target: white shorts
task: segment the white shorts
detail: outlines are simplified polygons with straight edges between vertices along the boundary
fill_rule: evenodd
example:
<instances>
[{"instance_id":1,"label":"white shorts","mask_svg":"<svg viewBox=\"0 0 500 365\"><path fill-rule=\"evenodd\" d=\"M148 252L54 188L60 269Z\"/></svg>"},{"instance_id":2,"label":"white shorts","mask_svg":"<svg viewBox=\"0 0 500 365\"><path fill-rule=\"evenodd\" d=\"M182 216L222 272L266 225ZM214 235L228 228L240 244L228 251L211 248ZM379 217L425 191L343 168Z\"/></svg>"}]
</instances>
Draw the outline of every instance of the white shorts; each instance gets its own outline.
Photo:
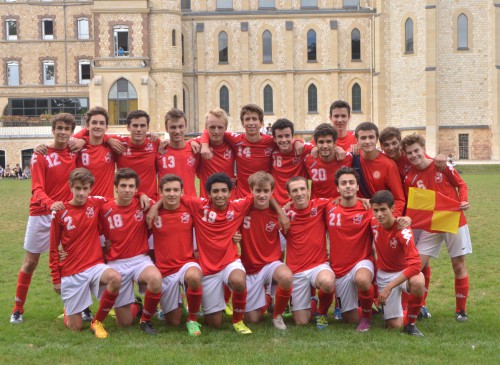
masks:
<instances>
[{"instance_id":1,"label":"white shorts","mask_svg":"<svg viewBox=\"0 0 500 365\"><path fill-rule=\"evenodd\" d=\"M292 311L304 310L310 308L311 294L311 286L316 288L316 279L318 275L321 271L325 270L329 271L333 273L333 271L328 263L324 263L317 266L311 269L301 272L297 273L293 275L293 285L291 297L291 303Z\"/></svg>"},{"instance_id":2,"label":"white shorts","mask_svg":"<svg viewBox=\"0 0 500 365\"><path fill-rule=\"evenodd\" d=\"M122 278L122 281L118 297L117 298L114 307L118 308L135 302L134 287L134 282L138 282L140 274L148 267L155 266L150 257L146 255L139 255L135 257L108 262L109 266L119 272ZM139 286L140 292L144 292L146 289Z\"/></svg>"},{"instance_id":3,"label":"white shorts","mask_svg":"<svg viewBox=\"0 0 500 365\"><path fill-rule=\"evenodd\" d=\"M248 312L262 308L266 303L266 289L272 297L275 292L275 285L273 286L273 276L276 269L284 263L278 260L264 266L258 273L246 276L247 293L247 299L246 312Z\"/></svg>"},{"instance_id":4,"label":"white shorts","mask_svg":"<svg viewBox=\"0 0 500 365\"><path fill-rule=\"evenodd\" d=\"M153 235L151 235L148 239L148 245L150 250L154 250L154 242Z\"/></svg>"},{"instance_id":5,"label":"white shorts","mask_svg":"<svg viewBox=\"0 0 500 365\"><path fill-rule=\"evenodd\" d=\"M373 278L374 272L374 266L372 261L364 259L360 261L352 268L350 272L340 278L336 278L335 283L335 288L337 300L339 306L342 313L358 308L358 290L357 286L355 282L355 276L357 271L362 268L365 268L371 271Z\"/></svg>"},{"instance_id":6,"label":"white shorts","mask_svg":"<svg viewBox=\"0 0 500 365\"><path fill-rule=\"evenodd\" d=\"M91 293L95 298L100 298L106 289L106 285L100 285L100 280L104 271L110 268L108 265L102 264L97 264L78 274L64 277L61 278L61 296L67 315L73 315L81 312L93 303L91 296Z\"/></svg>"},{"instance_id":7,"label":"white shorts","mask_svg":"<svg viewBox=\"0 0 500 365\"><path fill-rule=\"evenodd\" d=\"M282 254L285 251L286 247L286 239L282 233L283 232L279 231L280 245Z\"/></svg>"},{"instance_id":8,"label":"white shorts","mask_svg":"<svg viewBox=\"0 0 500 365\"><path fill-rule=\"evenodd\" d=\"M468 225L465 225L459 228L457 234L447 233L448 232L436 233L431 233L423 230L416 241L416 247L420 254L436 258L438 257L444 240L450 257L450 259L472 253L472 245Z\"/></svg>"},{"instance_id":9,"label":"white shorts","mask_svg":"<svg viewBox=\"0 0 500 365\"><path fill-rule=\"evenodd\" d=\"M239 258L233 262L227 265L224 269L217 273L212 275L204 276L202 280L202 287L203 291L202 300L202 309L204 314L209 314L218 312L224 310L225 306L223 284L227 285L231 290L228 280L230 275L233 270L239 269L245 272L245 270Z\"/></svg>"},{"instance_id":10,"label":"white shorts","mask_svg":"<svg viewBox=\"0 0 500 365\"><path fill-rule=\"evenodd\" d=\"M182 303L181 287L186 293L185 282L185 274L188 269L192 267L196 267L201 271L199 264L195 262L188 262L177 272L162 278L162 289L160 303L163 313L168 313L178 308Z\"/></svg>"},{"instance_id":11,"label":"white shorts","mask_svg":"<svg viewBox=\"0 0 500 365\"><path fill-rule=\"evenodd\" d=\"M386 303L383 307L384 320L403 317L403 310L401 301L402 291L408 292L408 286L407 288L408 281L405 281L398 286L392 289L391 293L387 299ZM386 272L378 269L376 278L380 293L391 281L392 281L400 275L404 271L396 272Z\"/></svg>"},{"instance_id":12,"label":"white shorts","mask_svg":"<svg viewBox=\"0 0 500 365\"><path fill-rule=\"evenodd\" d=\"M24 247L25 250L31 253L43 253L49 251L50 247L50 231L52 215L50 213L49 215L35 216L29 216L28 220L25 234Z\"/></svg>"}]
</instances>

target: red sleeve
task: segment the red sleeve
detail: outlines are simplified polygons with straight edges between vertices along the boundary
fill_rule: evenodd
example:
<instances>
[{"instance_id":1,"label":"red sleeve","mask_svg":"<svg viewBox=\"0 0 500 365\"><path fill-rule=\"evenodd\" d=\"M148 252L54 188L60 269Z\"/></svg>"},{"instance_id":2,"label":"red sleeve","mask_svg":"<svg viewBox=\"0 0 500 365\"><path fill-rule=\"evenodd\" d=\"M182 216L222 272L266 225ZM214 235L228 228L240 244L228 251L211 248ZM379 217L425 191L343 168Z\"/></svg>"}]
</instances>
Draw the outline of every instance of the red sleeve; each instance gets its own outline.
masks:
<instances>
[{"instance_id":1,"label":"red sleeve","mask_svg":"<svg viewBox=\"0 0 500 365\"><path fill-rule=\"evenodd\" d=\"M399 243L400 241L403 245L407 262L407 268L402 272L408 279L418 274L421 270L421 262L419 254L415 246L414 240L414 236L411 228L400 230L398 234Z\"/></svg>"},{"instance_id":2,"label":"red sleeve","mask_svg":"<svg viewBox=\"0 0 500 365\"><path fill-rule=\"evenodd\" d=\"M46 172L46 167L45 160L44 156L38 153L34 153L32 157L31 165L32 183L32 194L34 199L38 202L45 208L49 208L55 202L46 194L45 190L46 180L45 182Z\"/></svg>"},{"instance_id":3,"label":"red sleeve","mask_svg":"<svg viewBox=\"0 0 500 365\"><path fill-rule=\"evenodd\" d=\"M467 185L463 179L461 177L453 166L449 164L448 163L446 167L443 171L443 172L446 176L452 185L456 187L458 189L458 193L460 201L461 202L468 202L468 189Z\"/></svg>"},{"instance_id":4,"label":"red sleeve","mask_svg":"<svg viewBox=\"0 0 500 365\"><path fill-rule=\"evenodd\" d=\"M394 216L398 217L402 216L406 205L406 200L398 169L394 162L393 163L394 166L390 166L387 170L387 184L389 185L389 189L393 195L395 200L395 207Z\"/></svg>"},{"instance_id":5,"label":"red sleeve","mask_svg":"<svg viewBox=\"0 0 500 365\"><path fill-rule=\"evenodd\" d=\"M50 244L49 263L52 279L53 284L57 284L61 282L61 278L59 254L59 249L58 249L61 238L61 232L62 228L59 223L59 215L56 213L51 222L50 237Z\"/></svg>"},{"instance_id":6,"label":"red sleeve","mask_svg":"<svg viewBox=\"0 0 500 365\"><path fill-rule=\"evenodd\" d=\"M88 137L89 133L87 128L85 127L78 132L74 134L73 135L72 137L76 139L86 139L83 137Z\"/></svg>"},{"instance_id":7,"label":"red sleeve","mask_svg":"<svg viewBox=\"0 0 500 365\"><path fill-rule=\"evenodd\" d=\"M301 157L303 158L309 154L310 154L312 150L315 146L313 144L305 142L304 145L303 151Z\"/></svg>"},{"instance_id":8,"label":"red sleeve","mask_svg":"<svg viewBox=\"0 0 500 365\"><path fill-rule=\"evenodd\" d=\"M205 129L204 129L200 137L200 142L203 143L207 143L208 145L209 141L209 134L207 130Z\"/></svg>"}]
</instances>

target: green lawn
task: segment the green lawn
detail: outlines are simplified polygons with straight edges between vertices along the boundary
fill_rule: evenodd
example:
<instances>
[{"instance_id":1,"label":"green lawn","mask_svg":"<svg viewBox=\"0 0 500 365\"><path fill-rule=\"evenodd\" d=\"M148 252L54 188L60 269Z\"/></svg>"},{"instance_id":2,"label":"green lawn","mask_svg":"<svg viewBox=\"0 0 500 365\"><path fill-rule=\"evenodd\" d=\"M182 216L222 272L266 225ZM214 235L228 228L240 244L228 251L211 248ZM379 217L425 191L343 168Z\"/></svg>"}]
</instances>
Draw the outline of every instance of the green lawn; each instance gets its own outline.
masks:
<instances>
[{"instance_id":1,"label":"green lawn","mask_svg":"<svg viewBox=\"0 0 500 365\"><path fill-rule=\"evenodd\" d=\"M44 255L34 276L25 308L25 322L21 325L12 325L8 323L14 297L17 275L23 256L22 247L27 216L31 181L0 180L0 245L1 249L0 280L0 364L20 364L49 363L72 364L92 363L97 364L167 363L216 364L309 364L482 364L500 364L499 334L500 322L496 307L500 302L500 292L498 288L498 267L500 257L498 221L500 166L459 166L464 178L469 185L471 209L467 214L472 235L474 254L467 258L471 287L468 308L469 322L457 324L454 320L454 291L452 270L446 252L442 252L440 259L433 261L433 274L428 303L433 318L417 323L425 338L411 338L398 332L389 332L383 329L383 322L376 316L373 329L369 333L357 334L353 327L330 320L330 328L320 332L312 325L298 329L288 320L289 330L284 333L275 331L268 317L262 324L248 326L254 331L253 335L242 337L231 331L228 318L221 330L212 330L202 326L202 337L189 338L184 327L176 329L168 328L154 320L160 332L157 337L147 337L136 327L126 330L118 328L109 317L105 322L111 336L105 340L98 340L87 330L80 333L70 333L57 317L62 311L62 302L52 289L48 266L48 256Z\"/></svg>"}]
</instances>

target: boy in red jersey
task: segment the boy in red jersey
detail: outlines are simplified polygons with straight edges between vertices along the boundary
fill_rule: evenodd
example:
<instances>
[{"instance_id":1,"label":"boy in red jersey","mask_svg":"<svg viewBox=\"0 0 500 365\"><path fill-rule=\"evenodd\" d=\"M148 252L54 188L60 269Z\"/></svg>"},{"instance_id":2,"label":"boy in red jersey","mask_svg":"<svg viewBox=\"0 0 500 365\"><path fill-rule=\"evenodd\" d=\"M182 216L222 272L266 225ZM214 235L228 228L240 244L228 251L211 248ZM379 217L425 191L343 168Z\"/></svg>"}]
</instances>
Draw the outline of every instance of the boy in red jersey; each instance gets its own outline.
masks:
<instances>
[{"instance_id":1,"label":"boy in red jersey","mask_svg":"<svg viewBox=\"0 0 500 365\"><path fill-rule=\"evenodd\" d=\"M353 132L347 130L348 126L351 116L351 109L349 103L342 100L337 100L330 105L329 116L330 121L335 128L338 134L337 143L336 141L337 146L342 148L346 152L352 152L353 145L356 146L357 142L356 138Z\"/></svg>"},{"instance_id":2,"label":"boy in red jersey","mask_svg":"<svg viewBox=\"0 0 500 365\"><path fill-rule=\"evenodd\" d=\"M358 323L357 331L362 332L368 331L371 327L372 305L374 290L372 283L374 272L372 249L372 237L370 227L372 215L356 197L359 187L359 176L353 168L343 167L335 173L336 185L341 198L339 204L328 203L325 219L330 240L330 263L335 275L336 294L343 320L348 323ZM361 307L361 320L358 313L358 301Z\"/></svg>"},{"instance_id":3,"label":"boy in red jersey","mask_svg":"<svg viewBox=\"0 0 500 365\"><path fill-rule=\"evenodd\" d=\"M104 328L103 323L117 298L121 283L121 275L104 263L102 256L98 229L99 225L98 219L99 213L105 201L103 197L89 197L94 181L94 176L87 170L83 168L76 168L70 173L69 184L73 197L62 210L54 211L50 234L50 268L55 291L61 295L65 309L65 325L72 331L82 330L82 311L92 304L91 294L101 298L99 308L90 326L91 331L99 338L105 338L109 336ZM60 262L59 253L59 246L67 255L64 260Z\"/></svg>"},{"instance_id":4,"label":"boy in red jersey","mask_svg":"<svg viewBox=\"0 0 500 365\"><path fill-rule=\"evenodd\" d=\"M335 150L337 137L337 133L333 126L327 123L322 123L314 130L314 140L318 150L318 157L315 158L310 154L305 157L304 163L306 167L307 173L312 182L312 186L311 199L320 198L334 198L339 195L335 183L335 173L341 166L351 166L352 160L352 156L349 152L343 160L337 160Z\"/></svg>"},{"instance_id":5,"label":"boy in red jersey","mask_svg":"<svg viewBox=\"0 0 500 365\"><path fill-rule=\"evenodd\" d=\"M437 168L433 160L425 157L425 139L419 135L411 135L404 138L402 142L402 147L412 166L405 179L405 189L412 187L433 190L460 202L461 215L457 234L422 230L415 226L416 245L421 257L422 268L426 267L431 257L438 257L443 242L445 242L450 257L455 279L456 308L455 315L457 321L462 322L467 321L466 305L469 289L469 279L465 263L465 255L472 253L472 245L468 225L463 211L469 209L468 194L468 189L466 184L450 163L441 173Z\"/></svg>"},{"instance_id":6,"label":"boy in red jersey","mask_svg":"<svg viewBox=\"0 0 500 365\"><path fill-rule=\"evenodd\" d=\"M246 281L248 296L245 317L250 323L259 323L262 317L262 310L266 305L266 286L274 294L275 300L273 318L273 325L278 329L283 330L287 328L283 320L282 315L290 298L293 275L291 271L281 260L282 255L279 232L278 215L270 206L270 199L275 185L273 177L267 173L260 171L250 176L249 182L254 198L253 208L245 216L240 230L242 238L240 243L241 249L241 260L246 271Z\"/></svg>"},{"instance_id":7,"label":"boy in red jersey","mask_svg":"<svg viewBox=\"0 0 500 365\"><path fill-rule=\"evenodd\" d=\"M115 191L118 197L113 201L107 202L102 208L100 217L106 239L109 240L105 248L108 265L120 273L122 277L120 292L115 304L115 312L118 325L127 327L132 325L134 316L131 309L131 303L134 303L134 282L138 283L140 287L146 286L144 305L140 322L140 327L146 334L155 335L156 331L151 324L151 316L155 313L161 294L161 275L148 255L148 231L140 201L136 195L140 181L138 175L131 169L125 168L117 170L114 181Z\"/></svg>"},{"instance_id":8,"label":"boy in red jersey","mask_svg":"<svg viewBox=\"0 0 500 365\"><path fill-rule=\"evenodd\" d=\"M30 202L30 210L24 243L25 255L23 263L18 275L14 307L11 314L10 323L18 324L23 322L24 306L32 276L38 264L41 253L48 251L50 246L50 235L51 211L56 211L64 208L63 202L70 200L71 192L67 182L71 171L76 167L76 155L69 150L68 143L76 125L74 117L67 113L62 113L52 117L52 133L54 137L53 143L49 146L47 156L39 153L34 153L31 160L32 186L32 196Z\"/></svg>"},{"instance_id":9,"label":"boy in red jersey","mask_svg":"<svg viewBox=\"0 0 500 365\"><path fill-rule=\"evenodd\" d=\"M360 176L359 193L361 197L369 199L377 190L388 190L393 193L395 200L395 215L398 217L402 216L406 201L401 182L398 169L394 161L379 151L376 147L379 134L377 126L370 122L363 122L356 127L355 134L362 154L353 157L353 166Z\"/></svg>"},{"instance_id":10,"label":"boy in red jersey","mask_svg":"<svg viewBox=\"0 0 500 365\"><path fill-rule=\"evenodd\" d=\"M311 286L319 290L319 303L316 320L318 329L323 329L328 326L327 313L334 296L334 286L335 276L328 262L328 256L326 248L326 228L324 220L324 216L329 199L320 198L310 200L307 180L303 177L297 176L288 180L286 187L293 204L285 211L290 219L290 229L285 235L287 242L287 253L286 264L293 271L292 310L296 325L306 325L311 319L311 303L310 299Z\"/></svg>"},{"instance_id":11,"label":"boy in red jersey","mask_svg":"<svg viewBox=\"0 0 500 365\"><path fill-rule=\"evenodd\" d=\"M187 125L187 120L185 115L181 110L173 108L165 114L165 128L170 137L169 144L166 148L163 154L158 153L156 157L156 168L158 172L158 178L160 179L167 174L175 174L182 178L184 185L184 193L191 196L196 196L195 180L198 163L198 157L193 152L190 144L185 142L185 133Z\"/></svg>"},{"instance_id":12,"label":"boy in red jersey","mask_svg":"<svg viewBox=\"0 0 500 365\"><path fill-rule=\"evenodd\" d=\"M414 336L424 336L416 327L415 324L422 305L425 288L423 275L420 271L420 258L414 243L413 233L410 227L399 229L397 221L393 214L394 206L394 198L391 192L384 189L375 193L370 200L372 206L374 217L371 222L377 258L377 281L379 288L378 302L383 306L384 318L388 328L402 328L405 333ZM409 293L408 309L403 323L403 308L401 304L401 295L403 291Z\"/></svg>"},{"instance_id":13,"label":"boy in red jersey","mask_svg":"<svg viewBox=\"0 0 500 365\"><path fill-rule=\"evenodd\" d=\"M223 109L215 108L205 114L205 128L208 132L209 136L209 147L213 157L210 159L200 159L198 167L197 174L200 180L200 196L208 199L208 194L205 189L205 184L209 176L217 172L224 172L235 182L235 153L231 146L224 141L224 133L226 132L228 124L228 118L226 113ZM200 143L201 136L194 140Z\"/></svg>"},{"instance_id":14,"label":"boy in red jersey","mask_svg":"<svg viewBox=\"0 0 500 365\"><path fill-rule=\"evenodd\" d=\"M176 326L180 324L182 312L181 308L182 298L179 288L182 287L186 295L189 311L186 324L190 336L197 336L201 334L200 325L197 321L197 315L201 305L202 291L201 283L202 272L194 253L193 244L193 219L187 210L180 202L183 191L183 181L178 175L168 174L161 178L159 185L162 202L152 228L155 243L156 265L163 276L162 287L162 293L160 303L167 324Z\"/></svg>"},{"instance_id":15,"label":"boy in red jersey","mask_svg":"<svg viewBox=\"0 0 500 365\"><path fill-rule=\"evenodd\" d=\"M304 144L304 148L301 155L297 156L293 142L294 134L294 126L292 122L285 118L280 118L274 122L271 128L273 139L278 148L272 152L272 175L275 181L275 186L273 194L278 202L282 206L289 201L289 197L285 187L288 180L294 176L300 176L307 177L304 162L304 157L311 152L313 146L309 143Z\"/></svg>"}]
</instances>

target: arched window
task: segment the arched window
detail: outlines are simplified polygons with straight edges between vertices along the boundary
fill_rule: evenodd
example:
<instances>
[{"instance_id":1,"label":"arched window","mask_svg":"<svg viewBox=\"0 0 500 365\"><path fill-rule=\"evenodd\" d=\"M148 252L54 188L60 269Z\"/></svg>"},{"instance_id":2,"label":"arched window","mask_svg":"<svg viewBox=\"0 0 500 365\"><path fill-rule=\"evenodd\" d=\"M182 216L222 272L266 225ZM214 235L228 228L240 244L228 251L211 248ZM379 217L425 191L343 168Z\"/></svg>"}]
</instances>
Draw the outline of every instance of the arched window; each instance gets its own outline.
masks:
<instances>
[{"instance_id":1,"label":"arched window","mask_svg":"<svg viewBox=\"0 0 500 365\"><path fill-rule=\"evenodd\" d=\"M311 84L308 88L308 112L311 113L316 113L318 112L317 93L317 87L313 84Z\"/></svg>"},{"instance_id":2,"label":"arched window","mask_svg":"<svg viewBox=\"0 0 500 365\"><path fill-rule=\"evenodd\" d=\"M351 59L354 60L361 60L361 52L360 35L360 31L356 28L354 28L351 33Z\"/></svg>"},{"instance_id":3,"label":"arched window","mask_svg":"<svg viewBox=\"0 0 500 365\"><path fill-rule=\"evenodd\" d=\"M457 31L458 41L457 43L458 49L468 49L468 19L466 15L462 13L458 16L457 23Z\"/></svg>"},{"instance_id":4,"label":"arched window","mask_svg":"<svg viewBox=\"0 0 500 365\"><path fill-rule=\"evenodd\" d=\"M226 32L222 30L219 34L218 39L219 59L219 63L228 63L228 36Z\"/></svg>"},{"instance_id":5,"label":"arched window","mask_svg":"<svg viewBox=\"0 0 500 365\"><path fill-rule=\"evenodd\" d=\"M413 20L410 18L408 18L405 23L405 53L413 53L414 51L414 47L413 26Z\"/></svg>"},{"instance_id":6,"label":"arched window","mask_svg":"<svg viewBox=\"0 0 500 365\"><path fill-rule=\"evenodd\" d=\"M183 89L182 96L183 100L182 101L183 105L183 109L182 110L186 113L187 113L186 106L186 93L185 89Z\"/></svg>"},{"instance_id":7,"label":"arched window","mask_svg":"<svg viewBox=\"0 0 500 365\"><path fill-rule=\"evenodd\" d=\"M307 36L307 52L308 52L307 56L307 60L310 61L317 61L316 40L316 32L312 29L308 31Z\"/></svg>"},{"instance_id":8,"label":"arched window","mask_svg":"<svg viewBox=\"0 0 500 365\"><path fill-rule=\"evenodd\" d=\"M352 110L356 112L358 112L362 111L361 105L362 106L361 92L361 88L359 84L355 83L352 88Z\"/></svg>"},{"instance_id":9,"label":"arched window","mask_svg":"<svg viewBox=\"0 0 500 365\"><path fill-rule=\"evenodd\" d=\"M108 110L110 119L109 124L126 124L127 115L132 111L138 109L138 98L135 87L127 80L123 78L121 78L112 85L108 95Z\"/></svg>"},{"instance_id":10,"label":"arched window","mask_svg":"<svg viewBox=\"0 0 500 365\"><path fill-rule=\"evenodd\" d=\"M271 31L267 30L263 32L262 39L263 60L263 63L272 63L272 36Z\"/></svg>"},{"instance_id":11,"label":"arched window","mask_svg":"<svg viewBox=\"0 0 500 365\"><path fill-rule=\"evenodd\" d=\"M269 84L264 87L263 93L264 109L265 114L266 113L273 113L273 92L272 88Z\"/></svg>"},{"instance_id":12,"label":"arched window","mask_svg":"<svg viewBox=\"0 0 500 365\"><path fill-rule=\"evenodd\" d=\"M220 108L224 110L228 115L229 113L229 91L227 87L226 86L222 86L220 89L219 96L219 104Z\"/></svg>"},{"instance_id":13,"label":"arched window","mask_svg":"<svg viewBox=\"0 0 500 365\"><path fill-rule=\"evenodd\" d=\"M186 64L185 63L185 51L184 36L185 35L181 34L181 53L182 65Z\"/></svg>"},{"instance_id":14,"label":"arched window","mask_svg":"<svg viewBox=\"0 0 500 365\"><path fill-rule=\"evenodd\" d=\"M174 28L172 31L172 46L176 46L176 31Z\"/></svg>"},{"instance_id":15,"label":"arched window","mask_svg":"<svg viewBox=\"0 0 500 365\"><path fill-rule=\"evenodd\" d=\"M177 109L177 95L174 95L173 100L173 108Z\"/></svg>"}]
</instances>

